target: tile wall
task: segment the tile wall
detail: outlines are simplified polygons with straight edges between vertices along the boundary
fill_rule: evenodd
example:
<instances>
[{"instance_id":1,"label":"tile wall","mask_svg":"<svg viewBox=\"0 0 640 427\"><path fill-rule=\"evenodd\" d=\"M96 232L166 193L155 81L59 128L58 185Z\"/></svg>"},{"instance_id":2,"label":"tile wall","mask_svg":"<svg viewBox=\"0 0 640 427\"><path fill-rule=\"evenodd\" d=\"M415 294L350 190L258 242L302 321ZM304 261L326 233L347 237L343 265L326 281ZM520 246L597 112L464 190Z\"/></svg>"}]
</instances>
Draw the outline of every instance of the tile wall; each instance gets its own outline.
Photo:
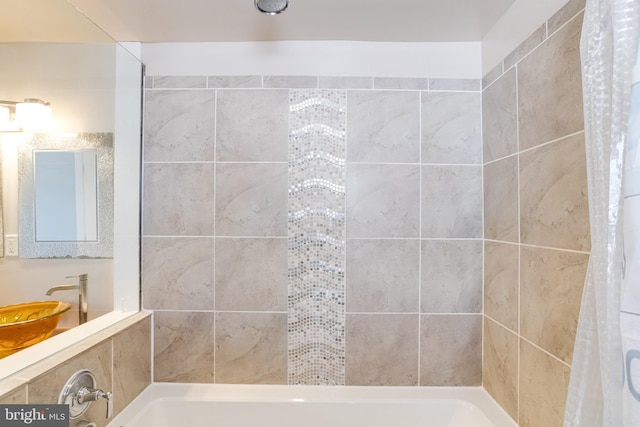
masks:
<instances>
[{"instance_id":1,"label":"tile wall","mask_svg":"<svg viewBox=\"0 0 640 427\"><path fill-rule=\"evenodd\" d=\"M57 403L59 394L69 378L76 372L82 369L90 369L95 376L98 388L113 392L113 416L117 415L124 408L143 390L151 383L151 316L147 313L138 313L88 338L80 343L62 351L0 383L0 404L44 404ZM71 424L83 420L95 422L98 427L104 427L110 420L106 418L107 407L105 399L91 404L90 409Z\"/></svg>"},{"instance_id":2,"label":"tile wall","mask_svg":"<svg viewBox=\"0 0 640 427\"><path fill-rule=\"evenodd\" d=\"M291 366L287 326L289 316L287 279L288 233L288 195L290 90L304 96L305 91L330 90L346 94L346 239L344 325L344 383L350 385L481 385L483 222L481 116L481 81L471 80L265 76L213 77L149 76L146 83L145 102L143 210L143 307L154 312L154 381L177 382L286 384Z\"/></svg>"},{"instance_id":3,"label":"tile wall","mask_svg":"<svg viewBox=\"0 0 640 427\"><path fill-rule=\"evenodd\" d=\"M579 310L590 246L579 43L585 0L572 0L484 78L483 86L484 222L484 322L483 385L521 426L562 426L563 416Z\"/></svg>"}]
</instances>

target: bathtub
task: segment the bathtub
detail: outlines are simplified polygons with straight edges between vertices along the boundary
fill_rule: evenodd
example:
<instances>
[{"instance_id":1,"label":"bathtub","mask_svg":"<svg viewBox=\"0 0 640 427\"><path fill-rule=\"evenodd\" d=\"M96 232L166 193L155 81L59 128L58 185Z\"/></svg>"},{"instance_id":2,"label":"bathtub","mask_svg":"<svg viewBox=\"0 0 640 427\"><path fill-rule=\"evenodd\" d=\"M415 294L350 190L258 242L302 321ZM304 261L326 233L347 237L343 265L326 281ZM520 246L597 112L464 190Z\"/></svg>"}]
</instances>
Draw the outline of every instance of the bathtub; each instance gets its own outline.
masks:
<instances>
[{"instance_id":1,"label":"bathtub","mask_svg":"<svg viewBox=\"0 0 640 427\"><path fill-rule=\"evenodd\" d=\"M446 387L364 387L308 386L231 385L186 384L153 383L109 423L107 427L164 427L187 426L262 427L401 427L418 426L441 427L516 427L515 423L492 399L484 389L473 387L452 388Z\"/></svg>"}]
</instances>

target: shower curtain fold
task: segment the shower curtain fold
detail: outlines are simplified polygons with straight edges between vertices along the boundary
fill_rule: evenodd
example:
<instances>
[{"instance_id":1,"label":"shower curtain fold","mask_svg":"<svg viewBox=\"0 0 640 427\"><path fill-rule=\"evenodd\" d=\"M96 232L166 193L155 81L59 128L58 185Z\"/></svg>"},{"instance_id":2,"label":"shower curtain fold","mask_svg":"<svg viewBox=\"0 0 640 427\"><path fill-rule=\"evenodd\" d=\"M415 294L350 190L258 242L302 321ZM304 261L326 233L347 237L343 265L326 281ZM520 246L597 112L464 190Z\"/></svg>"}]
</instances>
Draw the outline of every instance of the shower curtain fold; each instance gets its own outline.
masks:
<instances>
[{"instance_id":1,"label":"shower curtain fold","mask_svg":"<svg viewBox=\"0 0 640 427\"><path fill-rule=\"evenodd\" d=\"M628 136L633 68L637 57L640 20L640 0L587 0L581 43L582 70L591 232L591 253L582 302L563 426L604 427L640 426L640 402L633 397L624 371L623 350L632 345L633 326L626 317L623 309L626 286L640 286L640 277L632 284L624 262L629 246L623 217L629 218L625 213L625 155L629 148ZM633 220L639 221L640 213ZM640 377L636 387L640 388ZM637 344L640 351L640 339Z\"/></svg>"}]
</instances>

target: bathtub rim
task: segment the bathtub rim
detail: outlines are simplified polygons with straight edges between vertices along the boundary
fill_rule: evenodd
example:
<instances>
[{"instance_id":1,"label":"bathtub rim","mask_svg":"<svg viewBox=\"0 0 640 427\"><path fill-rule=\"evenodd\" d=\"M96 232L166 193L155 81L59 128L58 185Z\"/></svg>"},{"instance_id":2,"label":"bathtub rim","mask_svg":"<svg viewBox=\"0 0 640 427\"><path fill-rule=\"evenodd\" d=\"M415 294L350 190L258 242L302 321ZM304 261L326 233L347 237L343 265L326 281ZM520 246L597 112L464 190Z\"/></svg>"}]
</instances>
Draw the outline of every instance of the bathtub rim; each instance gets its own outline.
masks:
<instances>
[{"instance_id":1,"label":"bathtub rim","mask_svg":"<svg viewBox=\"0 0 640 427\"><path fill-rule=\"evenodd\" d=\"M166 399L192 401L245 402L299 402L303 400L311 402L349 402L402 400L413 401L423 399L447 399L463 401L477 408L498 427L517 427L516 423L507 413L489 394L482 386L466 387L444 387L428 386L424 387L400 386L329 386L218 384L196 383L168 383L156 382L151 384L113 418L109 422L106 427L119 427L123 420L130 420L145 407L154 401Z\"/></svg>"}]
</instances>

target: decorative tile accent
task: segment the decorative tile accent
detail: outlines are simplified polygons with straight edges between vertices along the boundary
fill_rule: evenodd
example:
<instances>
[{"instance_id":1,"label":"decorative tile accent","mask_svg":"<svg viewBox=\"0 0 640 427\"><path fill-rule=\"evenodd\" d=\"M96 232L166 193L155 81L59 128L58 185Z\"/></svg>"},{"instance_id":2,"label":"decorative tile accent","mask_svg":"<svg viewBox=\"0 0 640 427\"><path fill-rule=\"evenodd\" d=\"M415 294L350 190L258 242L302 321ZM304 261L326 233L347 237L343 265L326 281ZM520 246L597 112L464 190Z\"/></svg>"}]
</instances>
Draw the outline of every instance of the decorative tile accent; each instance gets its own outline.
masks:
<instances>
[{"instance_id":1,"label":"decorative tile accent","mask_svg":"<svg viewBox=\"0 0 640 427\"><path fill-rule=\"evenodd\" d=\"M345 198L346 92L325 90L291 90L290 95L289 167L289 200L288 231L289 241L288 264L289 308L288 326L289 334L288 355L289 365L288 384L327 385L344 385L345 320Z\"/></svg>"}]
</instances>

